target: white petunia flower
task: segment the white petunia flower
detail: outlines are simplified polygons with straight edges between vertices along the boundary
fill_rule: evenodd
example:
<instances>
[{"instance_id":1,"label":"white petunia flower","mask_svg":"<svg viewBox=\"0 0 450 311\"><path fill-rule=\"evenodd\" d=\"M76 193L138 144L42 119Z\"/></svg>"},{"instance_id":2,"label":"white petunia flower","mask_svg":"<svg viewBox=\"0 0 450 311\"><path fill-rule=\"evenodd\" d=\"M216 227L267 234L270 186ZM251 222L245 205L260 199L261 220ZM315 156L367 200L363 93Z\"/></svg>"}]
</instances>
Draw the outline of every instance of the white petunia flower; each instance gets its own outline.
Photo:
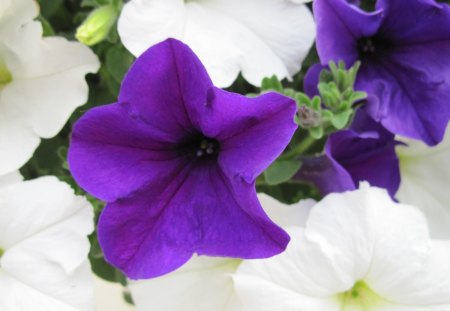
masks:
<instances>
[{"instance_id":1,"label":"white petunia flower","mask_svg":"<svg viewBox=\"0 0 450 311\"><path fill-rule=\"evenodd\" d=\"M362 184L359 190L338 194L330 194L312 208L305 229L293 227L289 230L292 240L285 252L269 259L246 261L242 263L234 277L237 294L244 306L244 310L272 311L361 311L382 311L450 310L450 242L430 239L425 218L415 207L394 203L385 190L370 187L366 184Z\"/></svg>"},{"instance_id":2,"label":"white petunia flower","mask_svg":"<svg viewBox=\"0 0 450 311\"><path fill-rule=\"evenodd\" d=\"M406 144L397 146L397 152L400 162L401 184L396 196L401 202L418 206L427 217L432 237L450 239L450 193L449 189L450 173L450 128L449 126L443 141L439 145L432 147L427 146L421 142L417 141L402 139Z\"/></svg>"},{"instance_id":3,"label":"white petunia flower","mask_svg":"<svg viewBox=\"0 0 450 311\"><path fill-rule=\"evenodd\" d=\"M51 138L59 132L75 109L86 102L88 94L88 88L85 78L86 73L95 72L99 69L99 62L94 53L80 43L68 41L61 37L52 37L42 38L42 27L40 23L32 20L38 16L38 6L34 0L0 0L0 175L6 174L19 168L28 161L39 144L41 138Z\"/></svg>"},{"instance_id":4,"label":"white petunia flower","mask_svg":"<svg viewBox=\"0 0 450 311\"><path fill-rule=\"evenodd\" d=\"M173 273L154 279L142 281L132 281L130 287L137 311L146 311L151 310L160 311L214 311L218 310L225 311L236 311L242 308L236 297L231 276L241 264L241 260L205 257L195 256L188 263ZM303 224L314 201L308 200L290 206L282 204L269 196L264 194L257 195L269 217L282 227Z\"/></svg>"},{"instance_id":5,"label":"white petunia flower","mask_svg":"<svg viewBox=\"0 0 450 311\"><path fill-rule=\"evenodd\" d=\"M84 197L75 196L71 188L54 177L42 177L35 180L16 183L0 188L0 310L5 311L92 311L94 306L92 275L87 257L90 245L87 237L93 230L93 209Z\"/></svg>"},{"instance_id":6,"label":"white petunia flower","mask_svg":"<svg viewBox=\"0 0 450 311\"><path fill-rule=\"evenodd\" d=\"M264 77L275 75L279 78L290 78L301 69L301 64L311 47L315 38L315 26L311 12L304 4L305 1L279 0L148 0L132 0L124 6L118 25L118 30L122 41L128 50L137 57L151 46L168 38L176 38L188 44L199 57L217 86L228 87L234 82L240 71L248 82L258 87Z\"/></svg>"}]
</instances>

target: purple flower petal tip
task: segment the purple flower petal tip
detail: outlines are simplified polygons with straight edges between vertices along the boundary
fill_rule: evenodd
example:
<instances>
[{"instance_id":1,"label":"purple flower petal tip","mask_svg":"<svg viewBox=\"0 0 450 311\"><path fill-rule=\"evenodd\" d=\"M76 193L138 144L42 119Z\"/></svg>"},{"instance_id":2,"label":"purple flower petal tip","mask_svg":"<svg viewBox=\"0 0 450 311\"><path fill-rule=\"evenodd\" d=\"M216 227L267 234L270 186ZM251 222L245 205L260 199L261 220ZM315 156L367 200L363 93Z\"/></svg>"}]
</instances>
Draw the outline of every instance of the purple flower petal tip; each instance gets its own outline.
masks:
<instances>
[{"instance_id":1,"label":"purple flower petal tip","mask_svg":"<svg viewBox=\"0 0 450 311\"><path fill-rule=\"evenodd\" d=\"M360 60L362 65L356 82L356 88L377 96L379 100L367 105L367 112L392 133L415 139L419 139L430 145L434 145L442 141L450 116L450 80L447 74L450 70L450 7L431 0L378 0L375 12L366 12L345 0L316 0L314 4L314 12L318 27L317 46L319 55L324 66L331 60L337 61L343 60L349 65L353 64L356 60Z\"/></svg>"},{"instance_id":2,"label":"purple flower petal tip","mask_svg":"<svg viewBox=\"0 0 450 311\"><path fill-rule=\"evenodd\" d=\"M257 199L255 189L255 178L277 158L288 144L297 126L293 121L297 106L293 100L273 92L256 98L249 98L215 88L202 64L188 46L174 39L169 39L151 48L136 60L123 81L118 102L90 110L74 125L69 153L69 165L74 178L87 192L107 202L98 225L99 241L107 261L120 269L130 278L137 279L156 277L170 272L181 266L194 254L243 258L260 258L269 257L284 251L290 237L268 218Z\"/></svg>"}]
</instances>

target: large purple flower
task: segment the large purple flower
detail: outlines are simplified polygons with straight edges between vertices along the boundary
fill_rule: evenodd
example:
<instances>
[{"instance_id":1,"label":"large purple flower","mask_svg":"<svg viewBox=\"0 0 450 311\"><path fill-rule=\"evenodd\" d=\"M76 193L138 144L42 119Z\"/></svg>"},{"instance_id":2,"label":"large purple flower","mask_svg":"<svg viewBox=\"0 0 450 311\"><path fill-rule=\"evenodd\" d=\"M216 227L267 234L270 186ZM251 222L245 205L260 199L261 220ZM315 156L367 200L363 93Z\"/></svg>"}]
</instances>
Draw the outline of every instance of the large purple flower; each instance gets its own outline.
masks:
<instances>
[{"instance_id":1,"label":"large purple flower","mask_svg":"<svg viewBox=\"0 0 450 311\"><path fill-rule=\"evenodd\" d=\"M69 163L73 176L86 191L108 203L99 220L99 240L108 261L122 270L132 279L154 277L170 272L184 264L193 254L247 258L259 258L271 256L283 251L289 240L288 235L268 219L257 199L255 189L255 179L283 150L289 142L296 128L293 120L296 109L294 101L276 93L271 93L252 99L215 88L200 61L186 45L172 38L149 49L133 65L122 84L118 103L89 110L74 126L69 154Z\"/></svg>"},{"instance_id":2,"label":"large purple flower","mask_svg":"<svg viewBox=\"0 0 450 311\"><path fill-rule=\"evenodd\" d=\"M314 11L318 28L317 47L322 64L327 64L331 60L344 60L348 66L360 59L362 63L356 84L356 88L377 95L378 100L367 106L368 113L392 133L422 140L432 146L442 140L450 115L450 7L446 4L440 4L432 0L378 0L375 12L367 13L345 0L314 0Z\"/></svg>"}]
</instances>

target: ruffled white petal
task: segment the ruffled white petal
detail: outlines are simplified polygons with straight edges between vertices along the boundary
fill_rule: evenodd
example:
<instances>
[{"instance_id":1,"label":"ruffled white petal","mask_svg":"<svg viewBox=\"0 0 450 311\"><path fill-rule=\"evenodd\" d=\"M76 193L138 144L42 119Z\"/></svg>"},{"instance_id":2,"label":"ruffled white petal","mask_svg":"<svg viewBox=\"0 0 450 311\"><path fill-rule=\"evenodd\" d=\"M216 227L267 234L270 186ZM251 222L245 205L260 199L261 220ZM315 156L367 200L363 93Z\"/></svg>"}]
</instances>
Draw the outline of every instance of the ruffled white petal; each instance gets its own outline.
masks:
<instances>
[{"instance_id":1,"label":"ruffled white petal","mask_svg":"<svg viewBox=\"0 0 450 311\"><path fill-rule=\"evenodd\" d=\"M123 296L124 294L124 288L120 284L108 282L99 278L100 277L94 277L95 294L96 310L101 311L132 311L136 309L130 304L126 302Z\"/></svg>"},{"instance_id":2,"label":"ruffled white petal","mask_svg":"<svg viewBox=\"0 0 450 311\"><path fill-rule=\"evenodd\" d=\"M311 199L302 200L295 204L289 205L282 203L270 196L264 193L259 193L258 198L262 206L270 219L283 228L287 228L293 226L304 227L308 218L311 209L316 203L316 201Z\"/></svg>"},{"instance_id":3,"label":"ruffled white petal","mask_svg":"<svg viewBox=\"0 0 450 311\"><path fill-rule=\"evenodd\" d=\"M75 196L71 188L53 177L43 177L35 180L18 183L0 189L0 246L5 252L0 260L1 271L0 282L2 292L9 292L0 301L0 310L11 311L59 310L63 311L82 310L93 310L93 295L92 276L87 258L89 243L87 237L93 230L93 209L85 198Z\"/></svg>"},{"instance_id":4,"label":"ruffled white petal","mask_svg":"<svg viewBox=\"0 0 450 311\"><path fill-rule=\"evenodd\" d=\"M264 77L276 75L280 78L289 78L300 70L302 62L311 47L315 37L315 28L312 15L305 5L286 0L264 0L260 1L246 0L224 0L190 1L185 3L181 0L134 0L126 4L119 19L119 33L124 44L132 53L138 56L151 46L170 37L182 40L190 46L202 61L217 86L226 87L232 84L240 72L252 84L259 85Z\"/></svg>"},{"instance_id":5,"label":"ruffled white petal","mask_svg":"<svg viewBox=\"0 0 450 311\"><path fill-rule=\"evenodd\" d=\"M285 252L270 259L246 261L241 264L234 278L238 294L247 310L341 310L352 311L361 310L363 304L343 305L342 294L348 291L359 281L363 281L378 298L368 310L450 310L450 266L448 262L450 246L447 242L430 240L425 218L419 210L410 206L394 203L390 198L386 191L363 184L357 191L329 195L312 208L305 230L298 228L292 228L288 230L292 240Z\"/></svg>"},{"instance_id":6,"label":"ruffled white petal","mask_svg":"<svg viewBox=\"0 0 450 311\"><path fill-rule=\"evenodd\" d=\"M170 311L176 311L180 310L189 311L208 311L217 310L230 311L239 310L236 305L233 286L231 279L231 275L236 269L240 262L239 260L217 258L199 257L194 257L185 265L178 270L166 276L146 281L131 282L130 287L137 311L159 310Z\"/></svg>"},{"instance_id":7,"label":"ruffled white petal","mask_svg":"<svg viewBox=\"0 0 450 311\"><path fill-rule=\"evenodd\" d=\"M70 42L63 38L56 37L42 38L42 26L37 22L30 21L13 32L14 36L6 40L4 50L0 53L14 79L0 91L0 175L13 171L21 167L30 158L40 142L40 138L51 138L59 132L75 109L87 101L88 87L85 78L86 73L98 71L99 63L94 53L80 43Z\"/></svg>"},{"instance_id":8,"label":"ruffled white petal","mask_svg":"<svg viewBox=\"0 0 450 311\"><path fill-rule=\"evenodd\" d=\"M19 171L14 171L14 172L1 176L0 177L0 188L6 187L17 183L22 181L23 179L23 178Z\"/></svg>"},{"instance_id":9,"label":"ruffled white petal","mask_svg":"<svg viewBox=\"0 0 450 311\"><path fill-rule=\"evenodd\" d=\"M450 193L449 189L450 169L449 161L450 157L450 126L447 130L444 140L438 145L434 147L430 147L418 141L408 140L404 140L406 146L398 145L397 150L400 160L401 184L398 192L396 196L402 202L414 205L420 208L426 215L429 225L432 237L437 238L450 238Z\"/></svg>"}]
</instances>

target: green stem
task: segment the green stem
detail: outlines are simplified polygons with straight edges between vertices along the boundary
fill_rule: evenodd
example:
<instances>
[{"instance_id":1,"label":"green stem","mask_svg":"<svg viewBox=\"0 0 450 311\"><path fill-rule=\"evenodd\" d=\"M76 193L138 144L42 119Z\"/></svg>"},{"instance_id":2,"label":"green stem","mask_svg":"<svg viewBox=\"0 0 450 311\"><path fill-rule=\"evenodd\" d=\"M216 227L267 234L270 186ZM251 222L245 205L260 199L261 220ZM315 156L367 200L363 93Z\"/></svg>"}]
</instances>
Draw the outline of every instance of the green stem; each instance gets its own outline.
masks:
<instances>
[{"instance_id":1,"label":"green stem","mask_svg":"<svg viewBox=\"0 0 450 311\"><path fill-rule=\"evenodd\" d=\"M302 154L312 146L316 141L316 139L309 135L303 140L303 141L287 152L280 157L280 160L288 160L296 157L297 156Z\"/></svg>"}]
</instances>

